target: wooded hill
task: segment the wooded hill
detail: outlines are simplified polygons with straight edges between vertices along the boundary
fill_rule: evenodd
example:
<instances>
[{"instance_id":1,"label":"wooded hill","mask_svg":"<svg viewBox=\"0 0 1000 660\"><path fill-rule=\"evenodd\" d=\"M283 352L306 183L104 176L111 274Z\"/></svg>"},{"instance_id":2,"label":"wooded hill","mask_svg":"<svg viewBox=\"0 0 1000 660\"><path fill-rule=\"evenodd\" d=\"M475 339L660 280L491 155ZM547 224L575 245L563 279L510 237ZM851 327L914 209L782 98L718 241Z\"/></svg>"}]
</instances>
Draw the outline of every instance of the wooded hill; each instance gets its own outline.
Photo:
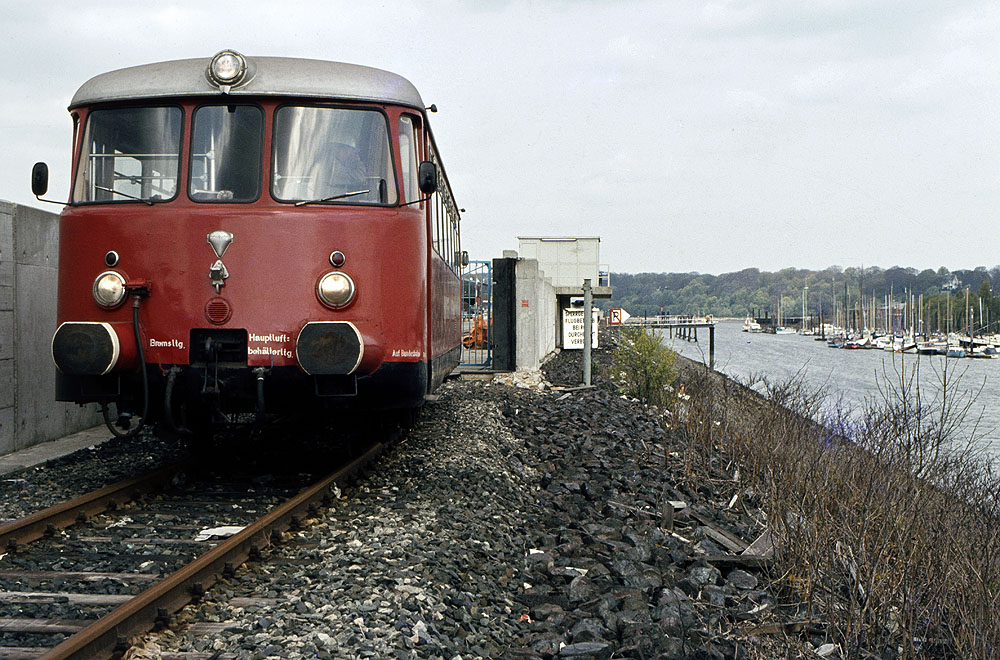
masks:
<instances>
[{"instance_id":1,"label":"wooded hill","mask_svg":"<svg viewBox=\"0 0 1000 660\"><path fill-rule=\"evenodd\" d=\"M909 292L916 302L922 294L924 317L932 329L938 323L945 324L950 309L953 328L962 327L966 315L965 302L967 288L976 326L991 324L996 329L993 319L1000 319L1000 294L992 295L991 282L1000 279L1000 266L951 271L946 268L919 270L899 266L886 269L876 267L854 268L830 267L820 271L791 268L769 273L755 268L717 275L694 273L612 273L613 298L603 302L602 307L622 307L634 316L660 314L661 306L664 314L709 314L719 317L743 317L752 311L767 312L774 317L780 299L785 316L801 315L804 288L808 287L806 298L808 315L819 317L821 304L826 316L830 318L837 306L857 307L859 289L863 291L864 301L869 304L873 296L880 307L891 290L894 302L901 303ZM983 307L982 321L979 314L980 299Z\"/></svg>"}]
</instances>

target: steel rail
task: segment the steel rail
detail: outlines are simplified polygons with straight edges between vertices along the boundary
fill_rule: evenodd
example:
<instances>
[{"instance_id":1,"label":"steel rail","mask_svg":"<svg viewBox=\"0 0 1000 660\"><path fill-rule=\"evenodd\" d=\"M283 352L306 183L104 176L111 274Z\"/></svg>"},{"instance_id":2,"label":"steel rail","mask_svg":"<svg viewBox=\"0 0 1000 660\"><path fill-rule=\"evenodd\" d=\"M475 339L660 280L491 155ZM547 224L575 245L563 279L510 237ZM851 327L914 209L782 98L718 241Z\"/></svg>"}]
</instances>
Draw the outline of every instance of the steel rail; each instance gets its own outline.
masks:
<instances>
[{"instance_id":1,"label":"steel rail","mask_svg":"<svg viewBox=\"0 0 1000 660\"><path fill-rule=\"evenodd\" d=\"M258 550L268 544L273 533L284 531L327 496L330 489L337 482L353 474L382 452L385 446L380 441L364 454L269 512L260 519L138 595L67 639L40 657L39 660L94 660L112 657L120 640L126 641L134 636L150 630L170 613L177 611L211 586L224 572L245 562L254 550Z\"/></svg>"},{"instance_id":2,"label":"steel rail","mask_svg":"<svg viewBox=\"0 0 1000 660\"><path fill-rule=\"evenodd\" d=\"M131 501L139 494L155 490L168 481L179 472L191 466L190 462L182 462L155 471L148 474L119 482L45 509L38 511L23 518L0 525L0 550L21 544L27 544L42 537L53 530L70 526L84 518L100 514L112 507Z\"/></svg>"}]
</instances>

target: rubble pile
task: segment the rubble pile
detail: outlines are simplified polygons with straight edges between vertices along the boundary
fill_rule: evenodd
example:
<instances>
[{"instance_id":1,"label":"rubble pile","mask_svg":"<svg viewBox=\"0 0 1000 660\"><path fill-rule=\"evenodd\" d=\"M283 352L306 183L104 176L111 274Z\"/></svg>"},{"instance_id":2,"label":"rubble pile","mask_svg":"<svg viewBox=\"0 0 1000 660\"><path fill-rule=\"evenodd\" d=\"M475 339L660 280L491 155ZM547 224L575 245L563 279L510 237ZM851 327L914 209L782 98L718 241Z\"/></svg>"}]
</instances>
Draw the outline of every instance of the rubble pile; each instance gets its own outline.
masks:
<instances>
[{"instance_id":1,"label":"rubble pile","mask_svg":"<svg viewBox=\"0 0 1000 660\"><path fill-rule=\"evenodd\" d=\"M516 436L525 440L526 451L535 455L540 476L534 501L543 518L529 536L531 545L524 559L524 590L519 599L529 611L531 627L517 636L514 646L519 657L640 657L644 658L745 657L746 649L767 642L748 634L762 627L774 612L776 601L759 569L764 560L742 553L763 531L761 518L753 516L752 493L743 493L722 469L710 483L688 485L682 474L683 440L664 428L658 412L599 388L573 392L569 398L535 401L511 394L503 410Z\"/></svg>"}]
</instances>

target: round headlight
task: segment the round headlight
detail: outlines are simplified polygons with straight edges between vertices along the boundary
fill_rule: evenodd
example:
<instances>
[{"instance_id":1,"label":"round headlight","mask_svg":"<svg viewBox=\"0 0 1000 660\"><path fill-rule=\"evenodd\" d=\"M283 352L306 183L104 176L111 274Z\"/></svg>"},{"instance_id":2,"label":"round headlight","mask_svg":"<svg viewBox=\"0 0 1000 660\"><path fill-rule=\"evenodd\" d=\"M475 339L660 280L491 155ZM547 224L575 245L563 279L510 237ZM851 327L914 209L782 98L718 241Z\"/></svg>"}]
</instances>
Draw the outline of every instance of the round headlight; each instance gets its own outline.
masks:
<instances>
[{"instance_id":1,"label":"round headlight","mask_svg":"<svg viewBox=\"0 0 1000 660\"><path fill-rule=\"evenodd\" d=\"M103 307L110 308L117 306L124 300L126 294L124 278L116 272L112 271L107 271L98 276L95 281L93 287L93 295L96 302Z\"/></svg>"},{"instance_id":2,"label":"round headlight","mask_svg":"<svg viewBox=\"0 0 1000 660\"><path fill-rule=\"evenodd\" d=\"M344 307L352 301L355 294L355 286L353 280L343 272L329 272L320 279L317 290L318 296L323 303L335 308Z\"/></svg>"},{"instance_id":3,"label":"round headlight","mask_svg":"<svg viewBox=\"0 0 1000 660\"><path fill-rule=\"evenodd\" d=\"M215 55L212 60L209 69L212 80L218 84L225 85L235 85L241 80L246 71L246 63L245 59L241 54L234 51L225 50Z\"/></svg>"}]
</instances>

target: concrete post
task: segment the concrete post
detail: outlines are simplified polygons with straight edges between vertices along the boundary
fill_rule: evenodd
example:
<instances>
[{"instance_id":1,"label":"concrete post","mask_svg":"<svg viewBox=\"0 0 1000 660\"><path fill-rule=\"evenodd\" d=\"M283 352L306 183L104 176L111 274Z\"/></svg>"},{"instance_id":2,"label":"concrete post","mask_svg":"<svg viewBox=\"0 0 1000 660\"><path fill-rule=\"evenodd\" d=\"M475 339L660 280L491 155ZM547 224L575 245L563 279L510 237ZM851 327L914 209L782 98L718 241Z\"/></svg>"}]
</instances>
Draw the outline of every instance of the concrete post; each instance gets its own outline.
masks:
<instances>
[{"instance_id":1,"label":"concrete post","mask_svg":"<svg viewBox=\"0 0 1000 660\"><path fill-rule=\"evenodd\" d=\"M584 279L583 289L584 291L584 333L583 356L583 383L586 387L591 385L591 360L592 338L592 292L591 279Z\"/></svg>"}]
</instances>

